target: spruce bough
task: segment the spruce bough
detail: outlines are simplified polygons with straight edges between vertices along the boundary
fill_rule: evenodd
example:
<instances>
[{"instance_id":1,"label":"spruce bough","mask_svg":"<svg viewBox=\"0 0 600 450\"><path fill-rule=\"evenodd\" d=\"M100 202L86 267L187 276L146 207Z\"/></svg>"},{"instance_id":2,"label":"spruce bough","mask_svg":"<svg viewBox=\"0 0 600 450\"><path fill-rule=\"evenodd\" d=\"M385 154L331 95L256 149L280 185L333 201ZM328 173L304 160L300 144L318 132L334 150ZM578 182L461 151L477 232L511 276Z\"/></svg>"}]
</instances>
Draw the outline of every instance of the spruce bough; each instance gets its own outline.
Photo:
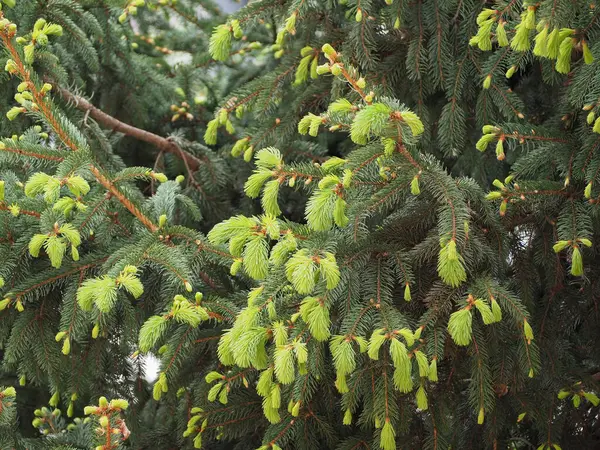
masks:
<instances>
[{"instance_id":1,"label":"spruce bough","mask_svg":"<svg viewBox=\"0 0 600 450\"><path fill-rule=\"evenodd\" d=\"M68 13L84 17L82 29L66 15L40 18L36 7L5 1L0 26L10 104L0 130L17 129L0 141L0 214L4 217L0 247L7 262L0 272L3 296L0 308L3 370L9 383L0 392L0 445L51 448L202 448L278 449L517 448L523 444L541 449L594 448L600 359L593 345L598 327L595 303L598 153L597 85L598 12L587 4L499 2L491 7L446 1L325 2L260 0L225 19L205 1L157 2L130 2L111 11L59 1ZM135 129L93 109L89 101L63 105L61 98L78 98L64 86L94 87L110 98L114 84L102 79L100 67L128 90L137 110L145 113ZM98 125L121 123L116 130L159 147L153 168L125 164L121 156L136 143L116 140ZM33 415L34 435L16 427L19 397L31 389L50 397ZM161 369L151 387L143 379L143 354L158 355ZM122 70L123 59L135 72L153 74L141 95ZM171 67L161 58L172 53L168 44L190 52L192 61ZM186 23L190 36L182 37L169 28L173 16ZM199 21L193 12L198 3L215 17ZM227 194L243 191L248 200L231 202ZM193 40L215 27L210 39ZM93 44L92 35L103 35L103 45Z\"/></svg>"}]
</instances>

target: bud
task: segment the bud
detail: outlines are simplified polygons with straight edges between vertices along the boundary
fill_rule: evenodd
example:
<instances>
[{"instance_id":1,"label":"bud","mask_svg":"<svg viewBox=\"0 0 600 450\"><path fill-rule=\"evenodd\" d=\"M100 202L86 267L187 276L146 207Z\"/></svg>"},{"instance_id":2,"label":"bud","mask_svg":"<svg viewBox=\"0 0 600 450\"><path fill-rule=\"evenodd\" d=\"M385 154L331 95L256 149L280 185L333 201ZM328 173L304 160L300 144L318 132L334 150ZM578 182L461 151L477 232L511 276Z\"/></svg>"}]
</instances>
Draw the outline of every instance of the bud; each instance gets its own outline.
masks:
<instances>
[{"instance_id":1,"label":"bud","mask_svg":"<svg viewBox=\"0 0 600 450\"><path fill-rule=\"evenodd\" d=\"M98 338L100 329L98 324L95 324L92 330L92 334L91 334L93 339L97 339Z\"/></svg>"},{"instance_id":2,"label":"bud","mask_svg":"<svg viewBox=\"0 0 600 450\"><path fill-rule=\"evenodd\" d=\"M295 24L296 26L297 15L298 15L297 11L293 11L295 12L287 18L285 22L285 27L286 31L293 35L295 35L296 31Z\"/></svg>"},{"instance_id":3,"label":"bud","mask_svg":"<svg viewBox=\"0 0 600 450\"><path fill-rule=\"evenodd\" d=\"M357 81L356 83L359 88L361 89L365 89L366 85L366 82L364 78L362 77L360 77Z\"/></svg>"},{"instance_id":4,"label":"bud","mask_svg":"<svg viewBox=\"0 0 600 450\"><path fill-rule=\"evenodd\" d=\"M251 146L244 151L244 155L243 157L246 162L250 162L251 161L253 156L254 148L255 147Z\"/></svg>"},{"instance_id":5,"label":"bud","mask_svg":"<svg viewBox=\"0 0 600 450\"><path fill-rule=\"evenodd\" d=\"M309 46L306 46L301 49L300 53L302 57L305 57L312 53L314 51L313 47Z\"/></svg>"},{"instance_id":6,"label":"bud","mask_svg":"<svg viewBox=\"0 0 600 450\"><path fill-rule=\"evenodd\" d=\"M331 66L331 73L335 76L339 76L342 72L341 66L340 65L336 63Z\"/></svg>"},{"instance_id":7,"label":"bud","mask_svg":"<svg viewBox=\"0 0 600 450\"><path fill-rule=\"evenodd\" d=\"M5 397L16 397L16 391L14 387L8 387L2 391L2 395Z\"/></svg>"},{"instance_id":8,"label":"bud","mask_svg":"<svg viewBox=\"0 0 600 450\"><path fill-rule=\"evenodd\" d=\"M583 275L583 264L581 252L577 246L576 245L573 249L572 257L571 274L574 276L579 276Z\"/></svg>"},{"instance_id":9,"label":"bud","mask_svg":"<svg viewBox=\"0 0 600 450\"><path fill-rule=\"evenodd\" d=\"M64 341L63 343L62 352L65 355L69 355L71 350L70 339L68 336Z\"/></svg>"},{"instance_id":10,"label":"bud","mask_svg":"<svg viewBox=\"0 0 600 450\"><path fill-rule=\"evenodd\" d=\"M355 18L356 22L361 22L363 18L363 13L361 8L358 8L356 13Z\"/></svg>"},{"instance_id":11,"label":"bud","mask_svg":"<svg viewBox=\"0 0 600 450\"><path fill-rule=\"evenodd\" d=\"M162 228L166 226L167 222L167 216L164 214L159 217L159 227Z\"/></svg>"},{"instance_id":12,"label":"bud","mask_svg":"<svg viewBox=\"0 0 600 450\"><path fill-rule=\"evenodd\" d=\"M503 139L499 139L497 142L496 147L496 155L498 160L501 161L505 159L505 155L503 147Z\"/></svg>"},{"instance_id":13,"label":"bud","mask_svg":"<svg viewBox=\"0 0 600 450\"><path fill-rule=\"evenodd\" d=\"M570 392L566 390L563 390L561 389L558 394L558 399L562 399L561 400L569 396L570 394Z\"/></svg>"},{"instance_id":14,"label":"bud","mask_svg":"<svg viewBox=\"0 0 600 450\"><path fill-rule=\"evenodd\" d=\"M55 407L57 406L60 400L60 396L58 391L56 391L50 399L48 403L50 406Z\"/></svg>"},{"instance_id":15,"label":"bud","mask_svg":"<svg viewBox=\"0 0 600 450\"><path fill-rule=\"evenodd\" d=\"M490 125L484 125L482 128L482 132L485 134L493 134L499 131L499 130L496 126Z\"/></svg>"},{"instance_id":16,"label":"bud","mask_svg":"<svg viewBox=\"0 0 600 450\"><path fill-rule=\"evenodd\" d=\"M23 375L19 378L19 385L21 386L25 386L26 384L26 377L27 376Z\"/></svg>"},{"instance_id":17,"label":"bud","mask_svg":"<svg viewBox=\"0 0 600 450\"><path fill-rule=\"evenodd\" d=\"M506 78L509 79L513 76L517 69L517 67L513 65L507 70L506 74Z\"/></svg>"},{"instance_id":18,"label":"bud","mask_svg":"<svg viewBox=\"0 0 600 450\"><path fill-rule=\"evenodd\" d=\"M420 177L416 176L412 179L411 184L411 193L416 196L420 194L419 178Z\"/></svg>"},{"instance_id":19,"label":"bud","mask_svg":"<svg viewBox=\"0 0 600 450\"><path fill-rule=\"evenodd\" d=\"M242 260L240 259L235 259L230 268L230 274L233 276L237 275L237 274L242 266Z\"/></svg>"},{"instance_id":20,"label":"bud","mask_svg":"<svg viewBox=\"0 0 600 450\"><path fill-rule=\"evenodd\" d=\"M20 207L16 204L12 204L9 206L9 210L11 214L15 217L19 216L20 212ZM18 312L22 312L22 305L20 301L20 299L17 303L17 309L20 311Z\"/></svg>"},{"instance_id":21,"label":"bud","mask_svg":"<svg viewBox=\"0 0 600 450\"><path fill-rule=\"evenodd\" d=\"M178 175L175 180L178 184L180 184L184 182L185 178L186 177L182 175Z\"/></svg>"},{"instance_id":22,"label":"bud","mask_svg":"<svg viewBox=\"0 0 600 450\"><path fill-rule=\"evenodd\" d=\"M98 412L99 408L94 406L87 406L85 407L84 408L84 413L85 415L89 415L94 414Z\"/></svg>"},{"instance_id":23,"label":"bud","mask_svg":"<svg viewBox=\"0 0 600 450\"><path fill-rule=\"evenodd\" d=\"M233 33L234 38L240 40L243 36L243 30L241 29L240 24L238 20L232 20L231 22L231 26Z\"/></svg>"},{"instance_id":24,"label":"bud","mask_svg":"<svg viewBox=\"0 0 600 450\"><path fill-rule=\"evenodd\" d=\"M114 399L110 401L110 406L113 408L118 409L125 410L128 408L129 404L126 400L122 399Z\"/></svg>"},{"instance_id":25,"label":"bud","mask_svg":"<svg viewBox=\"0 0 600 450\"><path fill-rule=\"evenodd\" d=\"M80 257L79 254L79 252L76 246L72 245L71 248L71 253L73 261L78 261Z\"/></svg>"},{"instance_id":26,"label":"bud","mask_svg":"<svg viewBox=\"0 0 600 450\"><path fill-rule=\"evenodd\" d=\"M534 29L535 27L535 16L536 6L528 6L524 21L525 27L528 29Z\"/></svg>"},{"instance_id":27,"label":"bud","mask_svg":"<svg viewBox=\"0 0 600 450\"><path fill-rule=\"evenodd\" d=\"M505 47L509 45L509 42L505 28L505 26L506 22L504 20L500 20L497 26L496 31L496 36L498 44L501 47Z\"/></svg>"},{"instance_id":28,"label":"bud","mask_svg":"<svg viewBox=\"0 0 600 450\"><path fill-rule=\"evenodd\" d=\"M102 428L107 428L109 425L109 419L106 415L102 415L99 420L99 423Z\"/></svg>"},{"instance_id":29,"label":"bud","mask_svg":"<svg viewBox=\"0 0 600 450\"><path fill-rule=\"evenodd\" d=\"M483 85L484 90L485 89L489 89L491 85L492 76L490 73L489 76L488 74L484 80Z\"/></svg>"},{"instance_id":30,"label":"bud","mask_svg":"<svg viewBox=\"0 0 600 450\"><path fill-rule=\"evenodd\" d=\"M586 120L588 125L590 125L594 122L596 117L594 111L590 111L587 116Z\"/></svg>"},{"instance_id":31,"label":"bud","mask_svg":"<svg viewBox=\"0 0 600 450\"><path fill-rule=\"evenodd\" d=\"M18 70L18 68L15 62L11 59L8 59L5 65L5 71L11 73L16 73Z\"/></svg>"},{"instance_id":32,"label":"bud","mask_svg":"<svg viewBox=\"0 0 600 450\"><path fill-rule=\"evenodd\" d=\"M321 75L326 74L331 72L331 66L327 63L322 65L317 66L317 67L316 71L318 75Z\"/></svg>"},{"instance_id":33,"label":"bud","mask_svg":"<svg viewBox=\"0 0 600 450\"><path fill-rule=\"evenodd\" d=\"M501 202L500 207L500 211L499 209L500 216L504 216L506 213L507 208L507 204L508 200L506 199L505 199Z\"/></svg>"},{"instance_id":34,"label":"bud","mask_svg":"<svg viewBox=\"0 0 600 450\"><path fill-rule=\"evenodd\" d=\"M192 292L193 289L191 283L190 285L189 281L185 281L184 286L185 284L185 288L187 292Z\"/></svg>"},{"instance_id":35,"label":"bud","mask_svg":"<svg viewBox=\"0 0 600 450\"><path fill-rule=\"evenodd\" d=\"M337 54L333 47L329 44L327 43L322 46L322 50L325 55L330 59L334 59L334 61L337 57Z\"/></svg>"},{"instance_id":36,"label":"bud","mask_svg":"<svg viewBox=\"0 0 600 450\"><path fill-rule=\"evenodd\" d=\"M36 41L41 46L46 46L48 43L48 35L43 33L38 34Z\"/></svg>"},{"instance_id":37,"label":"bud","mask_svg":"<svg viewBox=\"0 0 600 450\"><path fill-rule=\"evenodd\" d=\"M294 417L298 417L301 403L299 401L295 403L291 410L291 415Z\"/></svg>"},{"instance_id":38,"label":"bud","mask_svg":"<svg viewBox=\"0 0 600 450\"><path fill-rule=\"evenodd\" d=\"M21 107L12 107L6 114L7 118L11 121L16 119L20 114L26 111L26 109Z\"/></svg>"},{"instance_id":39,"label":"bud","mask_svg":"<svg viewBox=\"0 0 600 450\"><path fill-rule=\"evenodd\" d=\"M589 47L586 41L584 40L582 41L582 45L584 60L585 64L589 64L593 63L594 59L593 55L592 54L589 49Z\"/></svg>"},{"instance_id":40,"label":"bud","mask_svg":"<svg viewBox=\"0 0 600 450\"><path fill-rule=\"evenodd\" d=\"M492 191L486 195L486 199L489 200L496 200L501 198L502 197L502 193L498 191Z\"/></svg>"}]
</instances>

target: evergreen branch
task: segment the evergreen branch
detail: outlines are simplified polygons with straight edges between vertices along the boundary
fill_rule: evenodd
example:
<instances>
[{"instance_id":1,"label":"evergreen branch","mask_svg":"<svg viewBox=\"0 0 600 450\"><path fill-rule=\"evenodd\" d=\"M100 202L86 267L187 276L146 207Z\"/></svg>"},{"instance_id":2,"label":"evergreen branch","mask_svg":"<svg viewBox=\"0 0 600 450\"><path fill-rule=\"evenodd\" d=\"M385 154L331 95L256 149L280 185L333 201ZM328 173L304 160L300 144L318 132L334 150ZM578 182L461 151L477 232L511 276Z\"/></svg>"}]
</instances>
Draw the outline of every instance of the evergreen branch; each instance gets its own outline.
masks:
<instances>
[{"instance_id":1,"label":"evergreen branch","mask_svg":"<svg viewBox=\"0 0 600 450\"><path fill-rule=\"evenodd\" d=\"M34 211L19 209L19 214L22 214L38 218L38 220L41 216L41 214L35 211ZM1 202L0 205L0 210L3 211L11 211L10 207L3 202Z\"/></svg>"},{"instance_id":2,"label":"evergreen branch","mask_svg":"<svg viewBox=\"0 0 600 450\"><path fill-rule=\"evenodd\" d=\"M164 370L165 373L171 368L175 361L177 356L181 350L184 344L185 340L190 332L194 330L194 327L189 327L186 331L182 336L178 345L166 368Z\"/></svg>"},{"instance_id":3,"label":"evergreen branch","mask_svg":"<svg viewBox=\"0 0 600 450\"><path fill-rule=\"evenodd\" d=\"M600 13L596 12L593 17L589 23L583 30L581 34L584 35L588 32L598 19L600 17Z\"/></svg>"},{"instance_id":4,"label":"evergreen branch","mask_svg":"<svg viewBox=\"0 0 600 450\"><path fill-rule=\"evenodd\" d=\"M95 120L108 128L112 130L151 144L161 150L175 155L179 157L195 172L203 162L191 154L183 150L173 141L150 132L125 123L109 115L95 106L85 99L72 93L64 88L57 86L57 90L64 99L72 104L78 109L85 112Z\"/></svg>"},{"instance_id":5,"label":"evergreen branch","mask_svg":"<svg viewBox=\"0 0 600 450\"><path fill-rule=\"evenodd\" d=\"M263 412L258 412L260 413L254 413L244 417L239 418L226 421L212 425L208 425L205 429L210 429L217 428L236 423L261 417L263 417Z\"/></svg>"},{"instance_id":6,"label":"evergreen branch","mask_svg":"<svg viewBox=\"0 0 600 450\"><path fill-rule=\"evenodd\" d=\"M372 104L372 100L367 99L367 96L363 90L357 83L357 79L356 81L345 68L342 64L340 64L341 70L341 74L358 94L359 94L365 103L369 105Z\"/></svg>"},{"instance_id":7,"label":"evergreen branch","mask_svg":"<svg viewBox=\"0 0 600 450\"><path fill-rule=\"evenodd\" d=\"M145 253L144 258L145 260L151 261L163 266L168 270L171 272L184 284L188 283L188 281L183 275L178 272L178 270L166 261L159 259L161 258L151 256Z\"/></svg>"},{"instance_id":8,"label":"evergreen branch","mask_svg":"<svg viewBox=\"0 0 600 450\"><path fill-rule=\"evenodd\" d=\"M281 430L279 434L272 439L269 444L270 444L272 448L280 438L281 439L285 434L289 428L293 426L295 422L295 418L292 418L288 424Z\"/></svg>"},{"instance_id":9,"label":"evergreen branch","mask_svg":"<svg viewBox=\"0 0 600 450\"><path fill-rule=\"evenodd\" d=\"M45 94L41 91L33 80L31 74L23 62L19 53L13 44L14 33L10 33L5 29L0 32L0 38L14 61L18 75L30 90L36 102L39 111L53 128L63 143L74 152L80 151L77 144L60 124L58 119L55 116ZM117 189L100 171L95 165L90 164L90 170L99 182L133 214L147 228L152 232L158 230L157 226L153 224L151 220Z\"/></svg>"},{"instance_id":10,"label":"evergreen branch","mask_svg":"<svg viewBox=\"0 0 600 450\"><path fill-rule=\"evenodd\" d=\"M78 266L74 268L40 281L29 287L18 292L12 293L17 299L39 288L52 283L58 280L63 279L72 275L79 272L83 272L91 268L97 267L105 262L109 258L103 258L81 266Z\"/></svg>"},{"instance_id":11,"label":"evergreen branch","mask_svg":"<svg viewBox=\"0 0 600 450\"><path fill-rule=\"evenodd\" d=\"M517 1L518 0L511 0L502 11L498 14L498 18L501 18L508 10L512 8Z\"/></svg>"},{"instance_id":12,"label":"evergreen branch","mask_svg":"<svg viewBox=\"0 0 600 450\"><path fill-rule=\"evenodd\" d=\"M88 222L92 219L95 214L108 199L105 195L94 207L81 223L78 229L80 231L84 229Z\"/></svg>"},{"instance_id":13,"label":"evergreen branch","mask_svg":"<svg viewBox=\"0 0 600 450\"><path fill-rule=\"evenodd\" d=\"M561 143L570 143L568 140L560 138L532 135L524 135L516 131L506 134L501 134L506 138L516 139L522 142L527 140L538 141L550 142Z\"/></svg>"},{"instance_id":14,"label":"evergreen branch","mask_svg":"<svg viewBox=\"0 0 600 450\"><path fill-rule=\"evenodd\" d=\"M571 197L573 194L562 189L560 190L539 190L535 190L527 191L523 191L517 190L514 192L507 192L503 193L503 197L508 198L515 197L519 197L527 195L543 195L558 196Z\"/></svg>"},{"instance_id":15,"label":"evergreen branch","mask_svg":"<svg viewBox=\"0 0 600 450\"><path fill-rule=\"evenodd\" d=\"M234 259L236 258L229 253L217 250L212 248L198 239L194 241L193 239L186 235L179 233L173 233L169 235L172 237L184 239L187 243L195 244L198 252L206 251L226 258Z\"/></svg>"},{"instance_id":16,"label":"evergreen branch","mask_svg":"<svg viewBox=\"0 0 600 450\"><path fill-rule=\"evenodd\" d=\"M472 339L474 346L475 352L477 356L477 369L479 373L478 387L479 397L479 404L478 406L480 410L484 408L484 396L485 398L483 382L485 378L482 372L482 359L477 341L474 335Z\"/></svg>"},{"instance_id":17,"label":"evergreen branch","mask_svg":"<svg viewBox=\"0 0 600 450\"><path fill-rule=\"evenodd\" d=\"M440 19L440 12L439 7L436 0L434 3L435 7L436 25L436 53L437 59L436 63L439 74L440 81L443 86L445 80L443 72L442 55L442 40L443 34L442 27Z\"/></svg>"},{"instance_id":18,"label":"evergreen branch","mask_svg":"<svg viewBox=\"0 0 600 450\"><path fill-rule=\"evenodd\" d=\"M244 97L244 98L238 101L237 99L228 101L226 105L225 110L229 113L233 112L239 107L250 101L255 97L261 94L261 92L266 88L262 87Z\"/></svg>"},{"instance_id":19,"label":"evergreen branch","mask_svg":"<svg viewBox=\"0 0 600 450\"><path fill-rule=\"evenodd\" d=\"M158 227L145 215L137 207L134 203L130 200L106 177L101 172L96 166L90 164L90 170L100 184L128 210L149 230L154 233L158 230Z\"/></svg>"},{"instance_id":20,"label":"evergreen branch","mask_svg":"<svg viewBox=\"0 0 600 450\"><path fill-rule=\"evenodd\" d=\"M9 146L0 146L0 151L18 154L24 156L32 157L36 159L40 159L59 162L63 162L64 158L52 155L46 155L25 150L26 149L21 149L17 147Z\"/></svg>"},{"instance_id":21,"label":"evergreen branch","mask_svg":"<svg viewBox=\"0 0 600 450\"><path fill-rule=\"evenodd\" d=\"M585 173L588 165L589 165L595 152L600 146L600 136L599 136L590 147L590 149L587 154L586 159L582 167L582 172Z\"/></svg>"},{"instance_id":22,"label":"evergreen branch","mask_svg":"<svg viewBox=\"0 0 600 450\"><path fill-rule=\"evenodd\" d=\"M524 116L521 112L516 109L507 97L505 93L494 83L492 83L492 88L497 92L498 92L503 99L517 117L522 119Z\"/></svg>"}]
</instances>

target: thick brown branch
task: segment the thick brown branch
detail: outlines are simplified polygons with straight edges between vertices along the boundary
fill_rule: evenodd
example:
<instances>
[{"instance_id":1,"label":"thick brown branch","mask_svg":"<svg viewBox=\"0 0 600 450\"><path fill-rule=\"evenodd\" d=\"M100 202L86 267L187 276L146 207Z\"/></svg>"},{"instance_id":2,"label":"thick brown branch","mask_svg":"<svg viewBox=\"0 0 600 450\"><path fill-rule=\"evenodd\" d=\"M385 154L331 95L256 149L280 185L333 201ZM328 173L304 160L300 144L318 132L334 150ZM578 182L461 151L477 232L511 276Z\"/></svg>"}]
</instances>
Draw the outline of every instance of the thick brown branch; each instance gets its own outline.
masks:
<instances>
[{"instance_id":1,"label":"thick brown branch","mask_svg":"<svg viewBox=\"0 0 600 450\"><path fill-rule=\"evenodd\" d=\"M199 159L192 155L180 149L173 141L142 129L130 125L120 121L99 109L82 97L76 95L68 90L58 86L55 86L58 93L67 101L73 103L76 108L87 113L95 120L99 123L110 129L149 143L161 150L171 153L183 159L192 171L197 170L202 162Z\"/></svg>"}]
</instances>

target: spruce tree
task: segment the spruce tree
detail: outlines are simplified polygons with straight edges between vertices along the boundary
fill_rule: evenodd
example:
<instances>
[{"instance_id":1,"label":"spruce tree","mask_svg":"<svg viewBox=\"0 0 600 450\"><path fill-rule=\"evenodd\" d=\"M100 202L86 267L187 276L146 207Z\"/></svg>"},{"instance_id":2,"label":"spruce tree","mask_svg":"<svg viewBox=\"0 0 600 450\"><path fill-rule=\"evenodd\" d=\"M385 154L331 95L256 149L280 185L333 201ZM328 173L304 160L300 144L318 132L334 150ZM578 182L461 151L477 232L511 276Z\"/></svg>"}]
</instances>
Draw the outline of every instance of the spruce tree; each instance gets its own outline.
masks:
<instances>
[{"instance_id":1,"label":"spruce tree","mask_svg":"<svg viewBox=\"0 0 600 450\"><path fill-rule=\"evenodd\" d=\"M97 448L370 449L597 448L599 441L597 389L600 373L596 276L600 157L599 10L588 1L482 2L443 0L258 0L225 18L211 1L3 1L0 26L5 72L1 91L7 120L0 121L0 250L2 254L0 448ZM160 357L160 374L151 386L144 381L144 354Z\"/></svg>"}]
</instances>

